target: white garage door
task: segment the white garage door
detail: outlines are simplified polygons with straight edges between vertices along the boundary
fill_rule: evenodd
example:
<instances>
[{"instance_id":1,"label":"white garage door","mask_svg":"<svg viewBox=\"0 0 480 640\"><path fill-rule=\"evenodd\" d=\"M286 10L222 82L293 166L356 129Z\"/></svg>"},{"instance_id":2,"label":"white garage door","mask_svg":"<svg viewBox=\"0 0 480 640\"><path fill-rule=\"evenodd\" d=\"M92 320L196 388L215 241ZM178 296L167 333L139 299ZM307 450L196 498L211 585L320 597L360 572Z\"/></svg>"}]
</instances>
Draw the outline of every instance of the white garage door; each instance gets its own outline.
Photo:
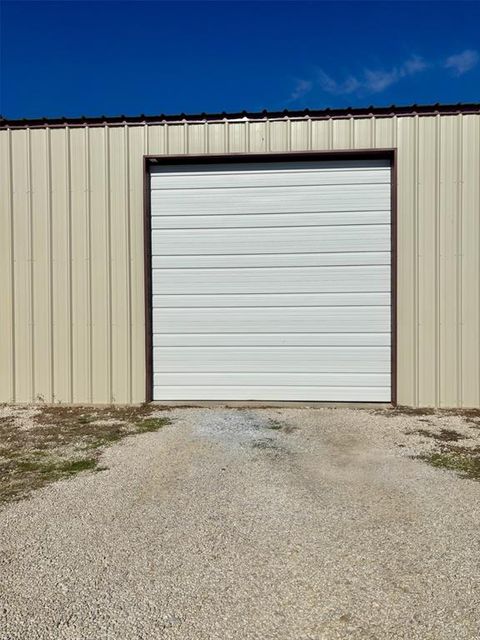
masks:
<instances>
[{"instance_id":1,"label":"white garage door","mask_svg":"<svg viewBox=\"0 0 480 640\"><path fill-rule=\"evenodd\" d=\"M163 166L153 168L151 176L154 400L210 400L391 401L390 193L390 167L387 160L351 161L322 161Z\"/></svg>"}]
</instances>

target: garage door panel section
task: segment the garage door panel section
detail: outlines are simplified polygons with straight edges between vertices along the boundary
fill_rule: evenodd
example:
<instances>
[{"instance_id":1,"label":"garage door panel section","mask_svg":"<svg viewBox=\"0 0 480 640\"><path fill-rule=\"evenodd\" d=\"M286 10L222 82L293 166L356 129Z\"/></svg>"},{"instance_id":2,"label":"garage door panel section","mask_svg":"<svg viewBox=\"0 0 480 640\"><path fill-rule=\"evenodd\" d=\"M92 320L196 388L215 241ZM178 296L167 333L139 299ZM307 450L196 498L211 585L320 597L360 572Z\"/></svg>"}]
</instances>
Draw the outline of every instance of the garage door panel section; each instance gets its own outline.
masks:
<instances>
[{"instance_id":1,"label":"garage door panel section","mask_svg":"<svg viewBox=\"0 0 480 640\"><path fill-rule=\"evenodd\" d=\"M364 265L356 267L302 267L274 268L262 267L233 269L203 269L185 268L153 270L153 295L168 294L187 294L200 293L221 295L227 293L329 293L388 292L390 285L390 270L388 266Z\"/></svg>"},{"instance_id":2,"label":"garage door panel section","mask_svg":"<svg viewBox=\"0 0 480 640\"><path fill-rule=\"evenodd\" d=\"M212 229L265 227L263 228L282 227L300 227L354 225L358 225L358 211L340 212L311 213L257 214L252 215L232 214L227 216L215 215L177 216L157 216L151 220L154 229ZM389 224L390 218L390 211L362 211L362 224Z\"/></svg>"},{"instance_id":3,"label":"garage door panel section","mask_svg":"<svg viewBox=\"0 0 480 640\"><path fill-rule=\"evenodd\" d=\"M338 211L353 211L384 210L389 208L390 200L389 184L357 185L327 185L296 187L267 187L216 189L179 189L152 191L152 204L166 207L171 215L225 215L229 213L245 214L309 212ZM178 191L182 191L181 202L178 197Z\"/></svg>"},{"instance_id":4,"label":"garage door panel section","mask_svg":"<svg viewBox=\"0 0 480 640\"><path fill-rule=\"evenodd\" d=\"M297 307L302 306L309 307L326 306L330 307L343 306L390 306L390 297L388 293L366 292L356 293L352 292L344 293L333 292L331 293L282 293L234 294L226 293L220 296L216 294L184 294L181 299L182 308L225 307ZM176 294L153 295L153 305L154 309L179 308L179 299Z\"/></svg>"},{"instance_id":5,"label":"garage door panel section","mask_svg":"<svg viewBox=\"0 0 480 640\"><path fill-rule=\"evenodd\" d=\"M357 184L390 184L389 160L350 160L348 161L316 161L296 162L293 168L291 163L278 162L268 167L263 163L249 163L238 168L217 164L190 166L153 167L151 174L151 186L154 191L174 189L193 189L257 187L292 186L348 185ZM185 178L188 174L188 184Z\"/></svg>"},{"instance_id":6,"label":"garage door panel section","mask_svg":"<svg viewBox=\"0 0 480 640\"><path fill-rule=\"evenodd\" d=\"M347 397L349 402L380 402L389 403L391 394L390 386L382 388L378 387L332 387L320 386L308 387L262 386L260 392L258 386L241 386L241 394L229 386L179 386L163 385L153 387L154 399L158 401L170 401L174 399L178 401L193 401L201 399L206 401L227 400L261 400L285 402L293 401L308 402L345 402Z\"/></svg>"},{"instance_id":7,"label":"garage door panel section","mask_svg":"<svg viewBox=\"0 0 480 640\"><path fill-rule=\"evenodd\" d=\"M206 372L202 381L202 385L213 386L242 386L246 385L279 386L313 386L352 387L359 383L358 373L320 373L316 372L300 373L280 373L270 372L253 374L242 372L224 372L218 373ZM169 384L179 386L183 384L190 386L198 385L198 379L195 373L179 373L169 372L168 374L156 373L154 379L155 385L160 386ZM363 373L361 377L362 386L383 387L389 387L389 374Z\"/></svg>"},{"instance_id":8,"label":"garage door panel section","mask_svg":"<svg viewBox=\"0 0 480 640\"><path fill-rule=\"evenodd\" d=\"M178 347L191 346L230 346L234 344L238 346L390 346L390 332L342 333L318 333L314 332L302 333L286 333L269 331L268 333L187 333L183 332L166 333L162 332L153 334L153 347L170 346Z\"/></svg>"},{"instance_id":9,"label":"garage door panel section","mask_svg":"<svg viewBox=\"0 0 480 640\"><path fill-rule=\"evenodd\" d=\"M154 400L251 400L386 401L390 399L391 321L390 261L390 167L387 160L341 161L155 167L151 176Z\"/></svg>"},{"instance_id":10,"label":"garage door panel section","mask_svg":"<svg viewBox=\"0 0 480 640\"><path fill-rule=\"evenodd\" d=\"M300 332L316 332L321 327L324 332L339 333L370 331L371 332L382 331L389 320L389 306L368 306L346 307L338 306L336 307L241 307L233 308L229 307L184 309L154 309L153 318L156 332L161 333L184 332L189 333L198 332L200 328L211 333L233 333L252 332L257 333Z\"/></svg>"},{"instance_id":11,"label":"garage door panel section","mask_svg":"<svg viewBox=\"0 0 480 640\"><path fill-rule=\"evenodd\" d=\"M255 347L239 346L231 347L168 347L154 348L154 363L156 372L230 372L234 366L236 372L281 372L290 373L294 368L296 372L336 373L341 372L350 373L353 367L357 373L388 373L390 368L390 351L388 347L290 347L281 346Z\"/></svg>"},{"instance_id":12,"label":"garage door panel section","mask_svg":"<svg viewBox=\"0 0 480 640\"><path fill-rule=\"evenodd\" d=\"M382 265L389 268L391 260L390 250L381 252L372 251L350 252L341 251L325 253L310 252L305 253L255 254L198 255L181 255L181 268L223 268L284 267L331 266L363 266ZM179 265L178 256L172 255L152 255L152 269L174 268Z\"/></svg>"},{"instance_id":13,"label":"garage door panel section","mask_svg":"<svg viewBox=\"0 0 480 640\"><path fill-rule=\"evenodd\" d=\"M371 251L387 251L390 243L389 224L380 225L346 225L315 227L311 226L303 227L237 228L234 233L231 229L155 229L152 233L152 250L154 254L166 255L225 254L227 250L229 254L281 253L310 252L358 252L368 246ZM228 238L228 245L224 244Z\"/></svg>"}]
</instances>

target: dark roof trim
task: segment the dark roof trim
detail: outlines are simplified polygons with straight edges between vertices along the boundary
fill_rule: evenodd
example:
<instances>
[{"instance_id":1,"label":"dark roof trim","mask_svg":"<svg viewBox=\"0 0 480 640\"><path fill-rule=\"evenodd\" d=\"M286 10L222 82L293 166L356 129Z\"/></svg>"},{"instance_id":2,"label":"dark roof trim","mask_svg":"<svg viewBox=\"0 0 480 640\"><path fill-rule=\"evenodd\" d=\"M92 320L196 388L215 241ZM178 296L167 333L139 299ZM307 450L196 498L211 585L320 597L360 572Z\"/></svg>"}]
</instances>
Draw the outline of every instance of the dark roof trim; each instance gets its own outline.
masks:
<instances>
[{"instance_id":1,"label":"dark roof trim","mask_svg":"<svg viewBox=\"0 0 480 640\"><path fill-rule=\"evenodd\" d=\"M149 115L127 116L123 115L110 117L110 116L65 118L7 119L0 117L0 128L53 127L82 126L117 126L134 125L192 122L220 121L225 120L257 120L290 118L321 119L358 117L362 118L375 117L450 115L480 113L480 103L460 103L456 104L448 104L420 105L376 107L372 106L361 108L346 107L341 109L305 110L262 111L258 112L214 113L163 115Z\"/></svg>"}]
</instances>

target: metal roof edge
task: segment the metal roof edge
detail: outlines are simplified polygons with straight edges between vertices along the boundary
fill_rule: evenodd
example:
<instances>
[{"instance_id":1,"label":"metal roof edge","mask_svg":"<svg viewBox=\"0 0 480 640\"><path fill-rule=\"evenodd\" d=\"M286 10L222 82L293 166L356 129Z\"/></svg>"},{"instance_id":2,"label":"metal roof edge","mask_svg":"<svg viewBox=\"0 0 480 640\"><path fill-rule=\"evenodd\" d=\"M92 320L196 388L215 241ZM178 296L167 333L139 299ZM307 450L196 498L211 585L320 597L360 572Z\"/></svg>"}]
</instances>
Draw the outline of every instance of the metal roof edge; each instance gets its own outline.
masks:
<instances>
[{"instance_id":1,"label":"metal roof edge","mask_svg":"<svg viewBox=\"0 0 480 640\"><path fill-rule=\"evenodd\" d=\"M284 119L323 119L356 117L360 118L377 117L451 115L480 113L480 103L438 104L419 105L415 104L403 106L392 105L382 107L370 106L366 107L328 108L317 110L308 109L298 110L268 111L249 112L247 111L192 114L152 115L141 114L136 116L107 116L103 115L91 117L83 116L70 118L66 117L53 118L11 119L0 117L0 129L15 128L30 128L92 126L118 126L217 121L237 121Z\"/></svg>"}]
</instances>

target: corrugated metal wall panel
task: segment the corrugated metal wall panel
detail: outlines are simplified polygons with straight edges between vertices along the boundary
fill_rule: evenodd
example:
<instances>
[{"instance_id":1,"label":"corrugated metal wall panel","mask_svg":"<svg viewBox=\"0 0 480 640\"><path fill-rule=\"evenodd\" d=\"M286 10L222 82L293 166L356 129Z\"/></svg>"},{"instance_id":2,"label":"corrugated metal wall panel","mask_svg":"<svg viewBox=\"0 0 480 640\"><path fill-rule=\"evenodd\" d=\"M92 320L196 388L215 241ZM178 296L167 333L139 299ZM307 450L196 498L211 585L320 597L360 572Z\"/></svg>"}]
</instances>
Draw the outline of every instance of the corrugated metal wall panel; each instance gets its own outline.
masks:
<instances>
[{"instance_id":1,"label":"corrugated metal wall panel","mask_svg":"<svg viewBox=\"0 0 480 640\"><path fill-rule=\"evenodd\" d=\"M417 325L416 270L417 255L415 225L417 206L417 136L418 118L398 118L397 144L398 148L397 163L397 325L397 399L399 403L416 406L418 401L416 393L417 385L417 352L416 329Z\"/></svg>"},{"instance_id":2,"label":"corrugated metal wall panel","mask_svg":"<svg viewBox=\"0 0 480 640\"><path fill-rule=\"evenodd\" d=\"M32 217L32 208L30 146L30 130L24 130L12 136L12 156L13 212L14 294L13 302L15 331L15 393L18 401L25 402L35 398L33 385L35 364L33 356L34 326L33 292Z\"/></svg>"},{"instance_id":3,"label":"corrugated metal wall panel","mask_svg":"<svg viewBox=\"0 0 480 640\"><path fill-rule=\"evenodd\" d=\"M249 134L248 138L249 144L245 151L255 153L267 152L267 122L255 122L257 121L248 123L248 128ZM210 125L207 126L210 130Z\"/></svg>"},{"instance_id":4,"label":"corrugated metal wall panel","mask_svg":"<svg viewBox=\"0 0 480 640\"><path fill-rule=\"evenodd\" d=\"M461 225L461 234L460 238L462 250L461 271L461 312L462 330L461 351L462 393L461 406L478 406L480 395L480 361L479 357L480 333L480 155L480 118L473 116L464 116L462 130L462 153L461 157L462 169L462 187L460 195Z\"/></svg>"},{"instance_id":5,"label":"corrugated metal wall panel","mask_svg":"<svg viewBox=\"0 0 480 640\"><path fill-rule=\"evenodd\" d=\"M52 229L52 279L53 354L53 367L54 387L53 400L57 402L73 402L72 383L72 346L71 335L72 331L71 280L71 197L69 180L70 164L69 144L70 130L50 130L50 168L52 195L51 199ZM19 359L16 342L15 347L16 360Z\"/></svg>"},{"instance_id":6,"label":"corrugated metal wall panel","mask_svg":"<svg viewBox=\"0 0 480 640\"><path fill-rule=\"evenodd\" d=\"M0 304L0 361L2 365L0 369L0 399L5 402L11 402L15 400L15 382L16 378L14 348L15 341L14 318L14 255L13 236L14 232L13 221L13 197L11 149L11 140L12 134L9 130L0 134L0 191L2 195L0 199L0 272L2 276L2 304Z\"/></svg>"},{"instance_id":7,"label":"corrugated metal wall panel","mask_svg":"<svg viewBox=\"0 0 480 640\"><path fill-rule=\"evenodd\" d=\"M130 245L130 289L131 303L129 315L129 321L131 328L130 360L131 364L130 391L131 401L135 401L144 396L145 390L145 369L143 357L145 342L145 315L144 292L143 286L137 283L143 283L144 261L144 235L143 215L138 215L138 211L143 211L143 165L139 159L147 150L146 135L147 131L144 127L128 128L129 141L128 166Z\"/></svg>"},{"instance_id":8,"label":"corrugated metal wall panel","mask_svg":"<svg viewBox=\"0 0 480 640\"><path fill-rule=\"evenodd\" d=\"M437 209L438 205L436 183L437 166L435 161L431 162L436 156L435 141L436 121L432 118L419 130L417 179L418 187L417 205L422 214L417 218L415 235L416 239L418 260L416 279L418 294L415 303L418 307L417 337L418 347L418 395L427 404L436 404L438 380L438 351L437 347L438 333L435 320L437 313L438 296L437 239L435 231L437 227Z\"/></svg>"},{"instance_id":9,"label":"corrugated metal wall panel","mask_svg":"<svg viewBox=\"0 0 480 640\"><path fill-rule=\"evenodd\" d=\"M111 260L110 219L110 189L108 167L108 130L101 128L96 129L92 128L89 132L90 198L90 245L91 267L91 336L92 370L91 374L92 386L91 395L93 403L110 402L112 397L112 353L111 330Z\"/></svg>"},{"instance_id":10,"label":"corrugated metal wall panel","mask_svg":"<svg viewBox=\"0 0 480 640\"><path fill-rule=\"evenodd\" d=\"M33 313L34 317L33 334L33 360L34 366L33 385L35 397L39 399L52 397L53 391L53 356L52 291L51 281L52 273L52 259L50 191L49 156L49 131L44 129L30 131L30 152L32 207L32 247L33 253L32 278Z\"/></svg>"},{"instance_id":11,"label":"corrugated metal wall panel","mask_svg":"<svg viewBox=\"0 0 480 640\"><path fill-rule=\"evenodd\" d=\"M90 221L88 176L89 172L87 156L88 148L87 135L88 129L71 129L70 134L69 154L71 215L71 297L72 319L72 400L76 403L89 402L91 397L90 368L91 353L90 349L91 341L89 316L90 318L91 283L90 260L90 238L89 221Z\"/></svg>"},{"instance_id":12,"label":"corrugated metal wall panel","mask_svg":"<svg viewBox=\"0 0 480 640\"><path fill-rule=\"evenodd\" d=\"M445 406L458 406L458 395L459 370L457 357L461 327L458 321L458 272L457 255L461 250L458 244L458 227L459 213L458 208L459 148L458 125L461 119L451 119L439 118L439 153L440 175L438 211L439 253L439 353L440 357L439 370L440 381L439 388L439 404Z\"/></svg>"},{"instance_id":13,"label":"corrugated metal wall panel","mask_svg":"<svg viewBox=\"0 0 480 640\"><path fill-rule=\"evenodd\" d=\"M198 154L205 153L206 130L206 126L202 123L200 124L192 124L188 126L187 131L188 141L187 139L188 152L191 154Z\"/></svg>"},{"instance_id":14,"label":"corrugated metal wall panel","mask_svg":"<svg viewBox=\"0 0 480 640\"><path fill-rule=\"evenodd\" d=\"M130 347L129 308L131 303L129 263L130 243L128 195L126 191L128 185L126 131L123 127L110 129L109 160L109 175L111 186L111 217L110 221L112 285L111 294L112 356L112 402L129 402L129 378L131 374Z\"/></svg>"},{"instance_id":15,"label":"corrugated metal wall panel","mask_svg":"<svg viewBox=\"0 0 480 640\"><path fill-rule=\"evenodd\" d=\"M72 127L0 131L1 207L0 259L4 285L0 313L1 401L140 402L145 398L143 223L143 154L220 153L398 147L398 311L398 403L412 405L480 407L480 116L462 115L312 119L245 120L117 127Z\"/></svg>"}]
</instances>

